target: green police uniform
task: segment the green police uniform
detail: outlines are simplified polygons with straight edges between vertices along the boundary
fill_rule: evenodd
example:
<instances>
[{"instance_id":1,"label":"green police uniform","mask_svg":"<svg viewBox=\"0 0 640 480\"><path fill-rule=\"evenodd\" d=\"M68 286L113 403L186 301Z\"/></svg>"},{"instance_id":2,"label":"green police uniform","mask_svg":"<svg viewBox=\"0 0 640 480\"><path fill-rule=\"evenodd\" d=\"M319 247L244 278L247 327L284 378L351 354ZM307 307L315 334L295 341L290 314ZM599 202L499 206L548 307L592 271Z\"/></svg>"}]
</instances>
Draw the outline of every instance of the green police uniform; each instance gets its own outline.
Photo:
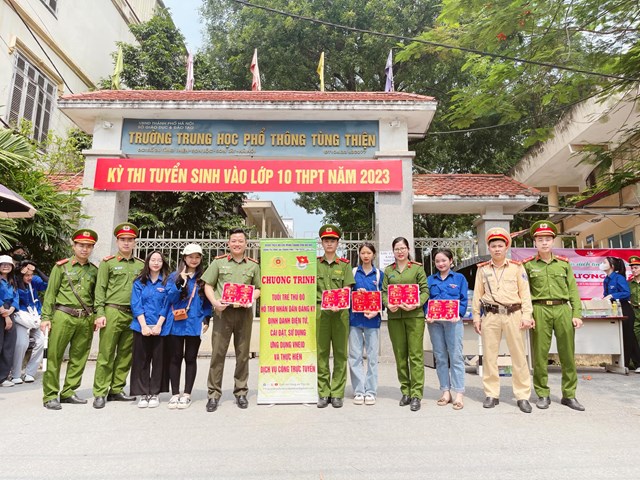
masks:
<instances>
[{"instance_id":1,"label":"green police uniform","mask_svg":"<svg viewBox=\"0 0 640 480\"><path fill-rule=\"evenodd\" d=\"M117 394L123 391L131 365L133 336L130 326L132 319L130 303L133 282L144 266L144 262L140 259L132 256L128 259L119 255L105 257L98 267L98 276L95 291L96 317L107 317L106 326L100 330L99 350L94 380L93 393L95 397L103 397L109 394Z\"/></svg>"},{"instance_id":2,"label":"green police uniform","mask_svg":"<svg viewBox=\"0 0 640 480\"><path fill-rule=\"evenodd\" d=\"M316 319L318 397L343 398L347 379L348 336L349 332L349 310L345 309L335 312L320 309L320 305L323 291L348 287L354 284L353 270L348 260L336 257L331 263L324 256L318 257L317 270L317 296ZM330 370L329 358L331 349L333 349L333 377Z\"/></svg>"},{"instance_id":3,"label":"green police uniform","mask_svg":"<svg viewBox=\"0 0 640 480\"><path fill-rule=\"evenodd\" d=\"M634 331L636 338L640 344L640 281L633 279L628 281L631 293L630 302L633 308L635 316Z\"/></svg>"},{"instance_id":4,"label":"green police uniform","mask_svg":"<svg viewBox=\"0 0 640 480\"><path fill-rule=\"evenodd\" d=\"M92 309L94 304L94 288L96 283L98 268L90 262L82 264L74 257L58 261L51 272L44 298L41 317L43 321L51 321L51 328L48 346L48 364L43 376L43 402L56 399L59 392L61 400L74 396L76 389L80 386L83 373L90 350L93 331L93 316L85 310L74 294L69 283L70 279L74 289L87 308ZM69 345L69 359L62 391L59 380L60 368L67 345Z\"/></svg>"},{"instance_id":5,"label":"green police uniform","mask_svg":"<svg viewBox=\"0 0 640 480\"><path fill-rule=\"evenodd\" d=\"M248 308L228 306L213 319L212 334L212 353L208 378L208 398L219 399L222 394L222 384L224 364L231 337L233 335L236 360L236 366L234 374L234 392L235 397L248 395L248 385L250 346L253 318L253 307ZM252 285L258 290L261 286L260 268L257 261L246 256L239 262L233 259L233 255L217 256L202 276L202 280L214 288L216 299L222 298L224 283L235 283Z\"/></svg>"},{"instance_id":6,"label":"green police uniform","mask_svg":"<svg viewBox=\"0 0 640 480\"><path fill-rule=\"evenodd\" d=\"M429 299L429 292L425 270L421 264L410 261L404 270L400 271L395 263L385 267L382 291L383 304L388 307L388 285L393 284L418 284L420 288L420 305L412 311L406 311L399 309L395 312L388 311L388 329L397 366L397 374L402 394L414 398L422 399L424 384L424 349L423 345L425 324L422 306Z\"/></svg>"}]
</instances>

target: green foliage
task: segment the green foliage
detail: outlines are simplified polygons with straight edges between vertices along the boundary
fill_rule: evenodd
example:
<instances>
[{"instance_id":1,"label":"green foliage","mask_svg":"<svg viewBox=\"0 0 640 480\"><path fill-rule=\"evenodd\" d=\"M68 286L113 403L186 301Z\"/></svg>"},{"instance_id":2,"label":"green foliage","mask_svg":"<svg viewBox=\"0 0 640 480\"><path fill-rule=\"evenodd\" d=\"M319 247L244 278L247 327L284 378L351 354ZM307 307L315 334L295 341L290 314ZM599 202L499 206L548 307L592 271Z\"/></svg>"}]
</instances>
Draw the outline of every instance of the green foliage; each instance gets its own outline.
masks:
<instances>
[{"instance_id":1,"label":"green foliage","mask_svg":"<svg viewBox=\"0 0 640 480\"><path fill-rule=\"evenodd\" d=\"M351 232L362 232L369 233L374 230L373 226L374 210L375 206L373 193L349 193L337 194L333 192L321 192L319 193L300 193L294 202L312 214L324 214L324 221L339 225L344 231Z\"/></svg>"}]
</instances>

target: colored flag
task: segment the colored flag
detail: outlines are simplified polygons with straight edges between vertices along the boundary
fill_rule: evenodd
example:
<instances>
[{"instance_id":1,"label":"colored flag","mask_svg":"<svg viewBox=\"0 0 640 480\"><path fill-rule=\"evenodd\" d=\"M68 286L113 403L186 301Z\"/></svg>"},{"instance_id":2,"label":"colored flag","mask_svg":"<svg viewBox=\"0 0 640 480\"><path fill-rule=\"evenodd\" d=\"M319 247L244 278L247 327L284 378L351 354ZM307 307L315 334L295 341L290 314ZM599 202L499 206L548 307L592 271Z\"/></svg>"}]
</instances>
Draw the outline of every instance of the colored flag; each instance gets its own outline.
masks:
<instances>
[{"instance_id":1,"label":"colored flag","mask_svg":"<svg viewBox=\"0 0 640 480\"><path fill-rule=\"evenodd\" d=\"M386 64L385 68L386 80L385 88L385 92L391 92L395 91L394 83L393 70L393 63L392 50L390 50Z\"/></svg>"},{"instance_id":2,"label":"colored flag","mask_svg":"<svg viewBox=\"0 0 640 480\"><path fill-rule=\"evenodd\" d=\"M116 62L113 74L111 78L112 80L112 89L119 90L120 88L120 75L123 70L123 52L122 47L120 44L118 51Z\"/></svg>"},{"instance_id":3,"label":"colored flag","mask_svg":"<svg viewBox=\"0 0 640 480\"><path fill-rule=\"evenodd\" d=\"M317 69L317 72L319 76L320 80L320 91L324 92L325 91L324 80L324 52L322 52L320 58Z\"/></svg>"},{"instance_id":4,"label":"colored flag","mask_svg":"<svg viewBox=\"0 0 640 480\"><path fill-rule=\"evenodd\" d=\"M192 53L188 53L187 68L187 76L185 90L193 90L194 84L194 80L193 59L193 55Z\"/></svg>"},{"instance_id":5,"label":"colored flag","mask_svg":"<svg viewBox=\"0 0 640 480\"><path fill-rule=\"evenodd\" d=\"M261 83L259 70L257 52L255 48L253 58L251 63L250 70L253 74L252 83L252 91L261 91Z\"/></svg>"}]
</instances>

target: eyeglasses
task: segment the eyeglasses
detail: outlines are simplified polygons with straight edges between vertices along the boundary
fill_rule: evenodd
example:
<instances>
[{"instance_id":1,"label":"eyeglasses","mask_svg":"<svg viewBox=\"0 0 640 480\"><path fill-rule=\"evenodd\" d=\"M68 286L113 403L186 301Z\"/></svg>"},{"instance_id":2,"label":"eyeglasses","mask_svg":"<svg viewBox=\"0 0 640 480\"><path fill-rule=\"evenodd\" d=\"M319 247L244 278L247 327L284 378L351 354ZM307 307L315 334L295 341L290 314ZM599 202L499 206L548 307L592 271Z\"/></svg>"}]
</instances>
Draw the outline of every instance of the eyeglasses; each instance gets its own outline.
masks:
<instances>
[{"instance_id":1,"label":"eyeglasses","mask_svg":"<svg viewBox=\"0 0 640 480\"><path fill-rule=\"evenodd\" d=\"M397 248L393 250L393 251L398 253L403 252L408 250L408 248L404 247L400 248Z\"/></svg>"}]
</instances>

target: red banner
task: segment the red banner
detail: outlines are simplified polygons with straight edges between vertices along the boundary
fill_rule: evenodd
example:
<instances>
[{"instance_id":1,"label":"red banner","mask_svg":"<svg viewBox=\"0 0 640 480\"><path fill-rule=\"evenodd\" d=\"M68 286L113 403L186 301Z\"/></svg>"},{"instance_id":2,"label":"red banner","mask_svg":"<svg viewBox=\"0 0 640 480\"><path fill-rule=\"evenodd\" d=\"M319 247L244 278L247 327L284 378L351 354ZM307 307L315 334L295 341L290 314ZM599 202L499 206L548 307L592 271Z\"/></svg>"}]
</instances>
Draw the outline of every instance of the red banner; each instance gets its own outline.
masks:
<instances>
[{"instance_id":1,"label":"red banner","mask_svg":"<svg viewBox=\"0 0 640 480\"><path fill-rule=\"evenodd\" d=\"M95 190L164 191L220 191L243 192L271 191L298 192L344 191L358 192L373 191L402 191L402 160L202 160L98 158L94 184Z\"/></svg>"}]
</instances>

